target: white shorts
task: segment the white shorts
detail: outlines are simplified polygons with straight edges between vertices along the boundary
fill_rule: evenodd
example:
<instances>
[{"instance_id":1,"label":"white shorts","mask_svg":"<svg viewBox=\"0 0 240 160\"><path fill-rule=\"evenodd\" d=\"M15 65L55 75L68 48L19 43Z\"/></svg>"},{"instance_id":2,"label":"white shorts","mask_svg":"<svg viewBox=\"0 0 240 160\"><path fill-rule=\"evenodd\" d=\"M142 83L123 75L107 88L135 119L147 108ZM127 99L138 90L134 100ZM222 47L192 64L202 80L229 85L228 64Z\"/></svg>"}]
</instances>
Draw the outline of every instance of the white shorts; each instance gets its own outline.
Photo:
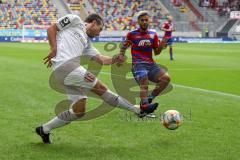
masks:
<instances>
[{"instance_id":1,"label":"white shorts","mask_svg":"<svg viewBox=\"0 0 240 160\"><path fill-rule=\"evenodd\" d=\"M66 85L66 90L69 101L70 99L74 103L81 99L86 98L87 98L86 92L90 90L95 86L97 82L97 78L91 73L81 66L80 66L74 70L69 74L65 77L64 82L65 87Z\"/></svg>"}]
</instances>

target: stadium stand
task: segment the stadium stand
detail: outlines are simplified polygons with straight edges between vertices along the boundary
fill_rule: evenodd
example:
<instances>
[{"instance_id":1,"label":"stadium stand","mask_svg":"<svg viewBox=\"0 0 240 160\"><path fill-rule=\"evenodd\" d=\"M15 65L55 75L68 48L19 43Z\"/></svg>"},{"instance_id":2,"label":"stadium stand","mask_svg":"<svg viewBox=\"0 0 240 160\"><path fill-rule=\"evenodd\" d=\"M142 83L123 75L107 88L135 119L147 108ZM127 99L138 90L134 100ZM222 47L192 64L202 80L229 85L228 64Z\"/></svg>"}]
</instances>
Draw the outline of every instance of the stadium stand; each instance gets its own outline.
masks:
<instances>
[{"instance_id":1,"label":"stadium stand","mask_svg":"<svg viewBox=\"0 0 240 160\"><path fill-rule=\"evenodd\" d=\"M230 30L238 20L236 19L231 19L228 21L227 22L217 34L217 37L227 37L228 35L228 33Z\"/></svg>"},{"instance_id":2,"label":"stadium stand","mask_svg":"<svg viewBox=\"0 0 240 160\"><path fill-rule=\"evenodd\" d=\"M204 16L200 13L198 9L196 9L192 3L188 0L182 0L191 10L196 16L200 21L204 21Z\"/></svg>"},{"instance_id":3,"label":"stadium stand","mask_svg":"<svg viewBox=\"0 0 240 160\"><path fill-rule=\"evenodd\" d=\"M185 35L188 36L202 36L207 31L210 37L215 36L217 32L223 32L226 36L226 27L230 31L235 22L230 26L228 14L229 10L240 10L240 0L159 0L150 1L144 0L133 0L131 1L125 0L49 0L0 0L0 29L23 29L23 26L34 26L38 25L43 26L47 26L56 21L56 19L71 12L78 15L83 19L90 13L97 13L104 17L105 25L105 30L103 33L104 36L115 36L124 35L126 30L131 30L137 26L136 13L141 10L148 10L151 14L153 19L152 22L151 27L157 30L161 34L160 27L166 19L167 15L172 15L174 18L174 25L177 31L173 34L179 36Z\"/></svg>"},{"instance_id":4,"label":"stadium stand","mask_svg":"<svg viewBox=\"0 0 240 160\"><path fill-rule=\"evenodd\" d=\"M200 31L200 27L198 26L196 22L199 20L196 15L195 15L184 1L180 0L171 0L171 3L169 3L169 0L161 0L161 1L169 11L172 16L173 14L174 19L174 23L177 31L187 32L191 31L196 32L196 31L198 32Z\"/></svg>"},{"instance_id":5,"label":"stadium stand","mask_svg":"<svg viewBox=\"0 0 240 160\"><path fill-rule=\"evenodd\" d=\"M238 0L194 0L198 2L200 8L201 7L206 7L211 9L217 11L218 15L221 16L225 16L225 15L229 16L230 11L236 11L240 10L240 1Z\"/></svg>"},{"instance_id":6,"label":"stadium stand","mask_svg":"<svg viewBox=\"0 0 240 160\"><path fill-rule=\"evenodd\" d=\"M111 0L100 0L102 1L96 0L89 1L93 7L94 11L98 13L105 17L106 26L107 30L130 30L136 27L136 19L134 19L135 13L136 13L141 10L146 10L150 11L153 16L152 26L155 28L160 30L161 26L161 21L167 17L166 13L164 14L163 10L160 6L159 1L134 0L133 1L121 0L115 0L117 1Z\"/></svg>"},{"instance_id":7,"label":"stadium stand","mask_svg":"<svg viewBox=\"0 0 240 160\"><path fill-rule=\"evenodd\" d=\"M0 29L17 29L22 28L23 25L49 25L53 22L56 21L56 10L52 3L51 4L51 0L1 0L0 7Z\"/></svg>"},{"instance_id":8,"label":"stadium stand","mask_svg":"<svg viewBox=\"0 0 240 160\"><path fill-rule=\"evenodd\" d=\"M230 37L231 35L234 40L239 40L240 42L240 19L239 21L235 23L235 24L232 28L229 33Z\"/></svg>"},{"instance_id":9,"label":"stadium stand","mask_svg":"<svg viewBox=\"0 0 240 160\"><path fill-rule=\"evenodd\" d=\"M205 18L204 23L202 26L206 26L210 29L208 30L215 30L217 31L215 36L224 37L226 37L228 34L228 30L229 32L231 28L236 22L236 20L233 20L229 19L230 13L231 11L235 11L239 10L239 6L240 2L239 0L193 0L193 3L196 8L200 11Z\"/></svg>"},{"instance_id":10,"label":"stadium stand","mask_svg":"<svg viewBox=\"0 0 240 160\"><path fill-rule=\"evenodd\" d=\"M65 1L73 14L75 14L79 16L83 19L85 19L88 14L87 10L83 9L86 8L86 5L84 1L82 0L65 0Z\"/></svg>"}]
</instances>

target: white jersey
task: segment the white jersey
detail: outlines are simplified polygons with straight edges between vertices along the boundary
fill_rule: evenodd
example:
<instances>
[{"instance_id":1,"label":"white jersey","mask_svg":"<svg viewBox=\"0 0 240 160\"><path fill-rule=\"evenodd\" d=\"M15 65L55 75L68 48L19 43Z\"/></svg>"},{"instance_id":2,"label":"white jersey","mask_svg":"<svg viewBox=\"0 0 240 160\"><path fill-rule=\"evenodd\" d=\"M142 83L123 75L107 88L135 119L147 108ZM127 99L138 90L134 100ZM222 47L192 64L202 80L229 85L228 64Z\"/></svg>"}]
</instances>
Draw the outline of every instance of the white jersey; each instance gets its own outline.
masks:
<instances>
[{"instance_id":1,"label":"white jersey","mask_svg":"<svg viewBox=\"0 0 240 160\"><path fill-rule=\"evenodd\" d=\"M55 69L69 60L75 57L79 57L82 55L87 55L91 57L95 56L99 53L96 48L93 47L88 36L87 37L85 23L76 15L69 14L65 16L59 19L58 19L56 24L59 30L57 34L57 53L56 57L52 58L51 60L53 64L53 69ZM79 60L79 65L80 63L80 58Z\"/></svg>"}]
</instances>

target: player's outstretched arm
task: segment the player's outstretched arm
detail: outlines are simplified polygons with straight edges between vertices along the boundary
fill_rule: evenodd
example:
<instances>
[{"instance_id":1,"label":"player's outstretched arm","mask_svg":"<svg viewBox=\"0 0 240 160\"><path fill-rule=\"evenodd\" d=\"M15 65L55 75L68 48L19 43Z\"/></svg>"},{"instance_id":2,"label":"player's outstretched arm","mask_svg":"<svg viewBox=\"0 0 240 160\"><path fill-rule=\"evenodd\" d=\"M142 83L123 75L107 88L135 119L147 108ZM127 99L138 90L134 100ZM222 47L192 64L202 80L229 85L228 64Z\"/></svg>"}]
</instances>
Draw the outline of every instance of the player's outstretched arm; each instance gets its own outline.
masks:
<instances>
[{"instance_id":1,"label":"player's outstretched arm","mask_svg":"<svg viewBox=\"0 0 240 160\"><path fill-rule=\"evenodd\" d=\"M129 46L131 46L131 41L127 40L125 40L122 44L121 42L120 53L118 54L123 55L125 55L125 53Z\"/></svg>"},{"instance_id":2,"label":"player's outstretched arm","mask_svg":"<svg viewBox=\"0 0 240 160\"><path fill-rule=\"evenodd\" d=\"M44 60L44 64L47 64L47 67L51 67L52 66L51 59L56 56L57 50L57 46L56 37L58 30L58 29L56 24L54 24L50 26L47 31L48 38L51 51L50 52L43 60Z\"/></svg>"},{"instance_id":3,"label":"player's outstretched arm","mask_svg":"<svg viewBox=\"0 0 240 160\"><path fill-rule=\"evenodd\" d=\"M124 59L118 55L116 55L112 57L107 56L100 54L98 54L92 58L93 60L100 64L105 65L110 65L116 63L122 63L126 60Z\"/></svg>"},{"instance_id":4,"label":"player's outstretched arm","mask_svg":"<svg viewBox=\"0 0 240 160\"><path fill-rule=\"evenodd\" d=\"M125 56L126 50L127 50L130 45L131 47L131 40L130 42L127 38L122 44L121 42L120 51L118 55L116 55L117 59L117 62L114 63L117 63L118 66L122 65L122 62L123 64L126 60L128 58Z\"/></svg>"}]
</instances>

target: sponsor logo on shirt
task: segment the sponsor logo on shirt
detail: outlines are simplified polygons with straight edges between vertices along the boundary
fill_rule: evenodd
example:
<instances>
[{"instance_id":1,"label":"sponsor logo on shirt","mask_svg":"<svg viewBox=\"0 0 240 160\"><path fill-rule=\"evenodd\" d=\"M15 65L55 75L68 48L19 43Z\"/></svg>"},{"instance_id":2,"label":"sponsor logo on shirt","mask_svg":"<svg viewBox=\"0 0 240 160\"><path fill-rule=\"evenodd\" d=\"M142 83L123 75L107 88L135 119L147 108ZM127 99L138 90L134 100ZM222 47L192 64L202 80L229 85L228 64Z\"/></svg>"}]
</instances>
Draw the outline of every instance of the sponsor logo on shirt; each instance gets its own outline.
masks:
<instances>
[{"instance_id":1,"label":"sponsor logo on shirt","mask_svg":"<svg viewBox=\"0 0 240 160\"><path fill-rule=\"evenodd\" d=\"M69 24L70 24L70 21L68 17L66 17L60 21L60 25L63 27L64 27Z\"/></svg>"},{"instance_id":2,"label":"sponsor logo on shirt","mask_svg":"<svg viewBox=\"0 0 240 160\"><path fill-rule=\"evenodd\" d=\"M151 46L151 44L150 40L141 40L138 44L139 48L141 46Z\"/></svg>"}]
</instances>

